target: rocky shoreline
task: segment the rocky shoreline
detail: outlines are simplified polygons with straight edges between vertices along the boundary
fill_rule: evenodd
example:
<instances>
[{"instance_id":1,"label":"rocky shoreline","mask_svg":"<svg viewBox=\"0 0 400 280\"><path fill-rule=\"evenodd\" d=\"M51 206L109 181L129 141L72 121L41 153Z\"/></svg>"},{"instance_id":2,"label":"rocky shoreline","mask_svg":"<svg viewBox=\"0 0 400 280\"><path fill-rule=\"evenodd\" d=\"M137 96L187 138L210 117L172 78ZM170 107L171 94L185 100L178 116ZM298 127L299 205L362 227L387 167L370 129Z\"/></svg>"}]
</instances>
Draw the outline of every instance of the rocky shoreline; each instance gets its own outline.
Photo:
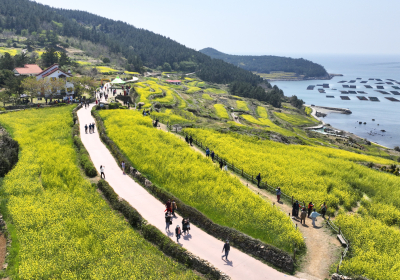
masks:
<instances>
[{"instance_id":1,"label":"rocky shoreline","mask_svg":"<svg viewBox=\"0 0 400 280\"><path fill-rule=\"evenodd\" d=\"M297 81L314 80L330 80L335 77L338 76L343 76L343 74L329 74L328 76L322 77L314 77L300 78L296 78L276 79L268 79L269 82L280 81Z\"/></svg>"}]
</instances>

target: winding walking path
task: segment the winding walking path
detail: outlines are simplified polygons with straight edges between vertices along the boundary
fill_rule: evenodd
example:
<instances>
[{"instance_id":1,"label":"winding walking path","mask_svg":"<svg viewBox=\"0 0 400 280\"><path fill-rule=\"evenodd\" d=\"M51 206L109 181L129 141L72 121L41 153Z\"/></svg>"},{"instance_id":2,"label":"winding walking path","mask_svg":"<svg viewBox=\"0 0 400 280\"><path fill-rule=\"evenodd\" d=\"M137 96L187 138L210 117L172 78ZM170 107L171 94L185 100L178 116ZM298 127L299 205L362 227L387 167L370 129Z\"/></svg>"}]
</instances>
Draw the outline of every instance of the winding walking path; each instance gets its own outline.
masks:
<instances>
[{"instance_id":1,"label":"winding walking path","mask_svg":"<svg viewBox=\"0 0 400 280\"><path fill-rule=\"evenodd\" d=\"M164 205L128 176L122 174L120 167L104 144L101 141L97 132L90 134L86 134L84 130L84 125L95 121L91 114L93 103L88 109L82 108L77 112L79 120L81 138L98 172L100 165L105 166L105 172L106 180L118 195L124 199L129 203L151 224L155 226L175 241L174 233L165 231ZM299 278L285 274L276 270L240 251L232 247L229 256L230 261L225 261L221 258L222 254L221 251L224 243L210 235L193 225L191 225L190 235L181 237L180 243L183 247L199 257L210 262L214 266L228 275L233 279L250 279L254 280L261 279L279 280L281 279L294 280ZM178 216L174 220L170 230L173 231L177 224L181 225L182 217Z\"/></svg>"}]
</instances>

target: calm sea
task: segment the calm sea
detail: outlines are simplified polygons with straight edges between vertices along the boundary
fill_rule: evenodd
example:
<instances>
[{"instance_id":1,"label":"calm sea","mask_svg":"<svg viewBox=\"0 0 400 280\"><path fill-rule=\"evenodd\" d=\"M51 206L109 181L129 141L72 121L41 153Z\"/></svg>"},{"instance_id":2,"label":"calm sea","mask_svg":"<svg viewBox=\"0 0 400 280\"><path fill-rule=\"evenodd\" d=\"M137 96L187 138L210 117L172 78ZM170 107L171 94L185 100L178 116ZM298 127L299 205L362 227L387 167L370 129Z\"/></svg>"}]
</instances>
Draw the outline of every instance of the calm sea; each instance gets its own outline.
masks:
<instances>
[{"instance_id":1,"label":"calm sea","mask_svg":"<svg viewBox=\"0 0 400 280\"><path fill-rule=\"evenodd\" d=\"M400 82L400 56L362 56L336 55L312 56L308 55L303 57L326 67L327 73L343 74L343 77L335 77L331 80L318 80L285 82L287 81L276 82L272 82L272 85L276 85L283 90L286 96L296 95L300 98L304 100L306 104L313 104L317 106L325 106L351 109L353 113L349 115L334 113L328 114L324 121L339 129L345 130L353 133L359 136L391 148L396 146L400 146L400 102L391 102L384 97L393 97L400 100L400 95L384 94L376 91L378 86L384 86L382 90L387 92L394 91L400 91L387 84L375 84L380 82L369 78L380 79L384 82L391 82L386 79L392 79ZM330 89L325 89L326 93L319 93L317 89L323 87L315 87L314 90L307 90L308 85L319 85L317 84L329 83ZM377 97L381 102L362 101L357 98L356 95L368 97ZM368 94L341 94L340 90L364 91ZM356 85L356 89L345 88L341 85ZM347 81L356 80L356 83L337 83L344 80ZM351 100L341 100L340 95L348 96ZM373 89L364 88L364 85L371 85ZM335 98L327 98L326 95L333 95ZM359 125L359 121L367 123ZM359 83L362 81L368 81L368 83ZM394 82L394 86L400 86ZM384 130L387 132L380 132Z\"/></svg>"}]
</instances>

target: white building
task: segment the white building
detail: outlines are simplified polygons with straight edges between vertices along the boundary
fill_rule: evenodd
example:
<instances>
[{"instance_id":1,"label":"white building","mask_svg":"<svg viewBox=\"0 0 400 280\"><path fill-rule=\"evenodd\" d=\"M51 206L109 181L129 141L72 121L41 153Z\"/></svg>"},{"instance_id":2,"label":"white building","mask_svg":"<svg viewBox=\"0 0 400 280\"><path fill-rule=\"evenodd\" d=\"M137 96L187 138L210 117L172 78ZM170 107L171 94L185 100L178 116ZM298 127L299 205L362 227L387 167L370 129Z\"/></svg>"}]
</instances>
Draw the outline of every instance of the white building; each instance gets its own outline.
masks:
<instances>
[{"instance_id":1,"label":"white building","mask_svg":"<svg viewBox=\"0 0 400 280\"><path fill-rule=\"evenodd\" d=\"M40 73L36 75L37 80L42 79L64 79L65 81L65 92L67 96L69 95L73 95L74 93L74 85L68 80L73 77L70 72L66 73L60 69L58 64L54 64L48 68L44 70ZM60 90L59 92L58 90L58 94L61 94Z\"/></svg>"}]
</instances>

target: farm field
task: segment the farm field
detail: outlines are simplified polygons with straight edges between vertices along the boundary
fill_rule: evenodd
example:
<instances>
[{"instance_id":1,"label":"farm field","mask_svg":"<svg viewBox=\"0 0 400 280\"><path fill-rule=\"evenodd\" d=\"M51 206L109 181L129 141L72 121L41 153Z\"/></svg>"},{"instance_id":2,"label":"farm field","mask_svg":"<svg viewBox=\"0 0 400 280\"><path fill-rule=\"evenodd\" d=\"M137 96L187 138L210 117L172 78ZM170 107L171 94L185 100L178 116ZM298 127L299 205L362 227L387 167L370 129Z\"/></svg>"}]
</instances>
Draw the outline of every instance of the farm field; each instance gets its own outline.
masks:
<instances>
[{"instance_id":1,"label":"farm field","mask_svg":"<svg viewBox=\"0 0 400 280\"><path fill-rule=\"evenodd\" d=\"M289 252L293 250L294 241L300 247L304 246L304 242L299 231L295 230L289 218L286 214L265 201L241 184L239 180L223 172L218 168L210 164L209 160L196 153L185 143L173 135L153 128L151 119L131 110L102 110L98 112L103 119L109 136L128 157L136 168L148 176L151 181L175 195L187 204L196 208L216 223L234 228L256 238Z\"/></svg>"},{"instance_id":2,"label":"farm field","mask_svg":"<svg viewBox=\"0 0 400 280\"><path fill-rule=\"evenodd\" d=\"M220 118L229 119L229 116L225 108L222 104L215 104L214 106L216 113Z\"/></svg>"},{"instance_id":3,"label":"farm field","mask_svg":"<svg viewBox=\"0 0 400 280\"><path fill-rule=\"evenodd\" d=\"M283 192L293 196L300 201L313 201L317 206L326 201L332 211L341 205L350 210L361 198L363 191L372 198L374 194L374 187L382 185L382 190L394 189L398 184L397 177L370 169L357 163L359 161L391 164L392 161L376 157L372 157L335 149L328 148L293 145L288 146L284 144L266 140L258 140L248 136L232 133L222 134L212 130L192 129L188 128L184 131L207 145L219 155L250 173L256 175L260 172L262 177L271 185L275 187L281 186ZM400 200L396 202L400 206Z\"/></svg>"},{"instance_id":4,"label":"farm field","mask_svg":"<svg viewBox=\"0 0 400 280\"><path fill-rule=\"evenodd\" d=\"M1 209L13 239L11 253L5 275L17 279L129 279L135 278L148 279L199 279L193 272L172 261L144 239L139 233L133 230L125 220L112 211L93 186L81 176L72 139L72 105L63 107L35 110L28 110L0 115L0 122L19 143L21 151L19 161L13 170L8 173L1 181Z\"/></svg>"},{"instance_id":5,"label":"farm field","mask_svg":"<svg viewBox=\"0 0 400 280\"><path fill-rule=\"evenodd\" d=\"M249 109L246 102L244 101L236 101L237 107L239 110L248 111L249 111Z\"/></svg>"},{"instance_id":6,"label":"farm field","mask_svg":"<svg viewBox=\"0 0 400 280\"><path fill-rule=\"evenodd\" d=\"M290 123L291 124L297 126L307 125L311 125L317 123L317 121L312 120L314 119L304 117L299 115L288 114L276 112L273 113L279 118Z\"/></svg>"},{"instance_id":7,"label":"farm field","mask_svg":"<svg viewBox=\"0 0 400 280\"><path fill-rule=\"evenodd\" d=\"M254 138L233 133L222 133L210 130L186 128L184 131L211 148L219 155L231 162L236 166L255 175L261 172L262 178L274 187L280 186L283 192L307 203L312 201L317 208L325 201L328 206L328 213L337 215L335 222L337 226L341 226L343 232L351 242L351 249L347 257L343 262L340 271L346 275L364 275L370 279L397 279L400 274L400 270L397 264L400 256L397 249L400 244L399 222L400 218L400 186L397 176L367 168L358 162L371 162L390 165L392 161L386 159L353 153L341 150L328 148L292 145L286 145L266 140L259 140ZM345 212L356 206L357 201L362 202L357 214ZM338 213L333 212L339 209Z\"/></svg>"}]
</instances>

